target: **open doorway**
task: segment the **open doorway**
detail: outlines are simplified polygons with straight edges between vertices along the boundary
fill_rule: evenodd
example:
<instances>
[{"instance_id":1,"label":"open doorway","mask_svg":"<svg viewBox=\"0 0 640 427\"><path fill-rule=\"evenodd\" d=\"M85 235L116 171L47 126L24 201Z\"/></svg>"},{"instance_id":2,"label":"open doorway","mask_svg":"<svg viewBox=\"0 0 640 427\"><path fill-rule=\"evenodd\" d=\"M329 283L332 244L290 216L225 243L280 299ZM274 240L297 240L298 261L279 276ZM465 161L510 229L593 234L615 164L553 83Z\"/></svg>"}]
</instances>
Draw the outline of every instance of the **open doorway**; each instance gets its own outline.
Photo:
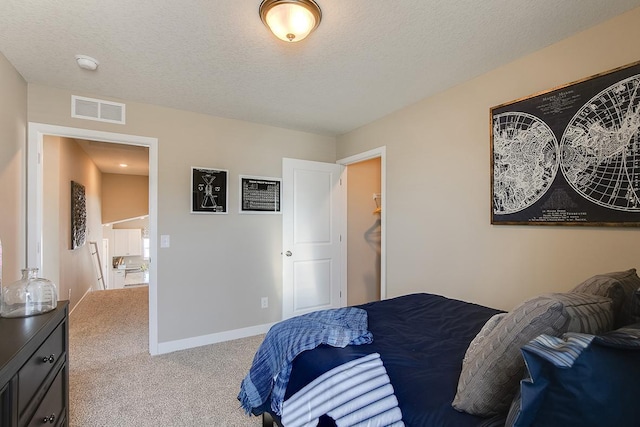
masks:
<instances>
[{"instance_id":1,"label":"open doorway","mask_svg":"<svg viewBox=\"0 0 640 427\"><path fill-rule=\"evenodd\" d=\"M381 209L379 205L381 201L380 158L374 158L351 164L347 167L347 266L347 305L352 306L380 300L381 231Z\"/></svg>"},{"instance_id":2,"label":"open doorway","mask_svg":"<svg viewBox=\"0 0 640 427\"><path fill-rule=\"evenodd\" d=\"M385 224L386 214L385 203L386 175L386 148L382 147L340 160L337 163L347 166L347 184L347 305L355 305L375 301L386 298L386 245Z\"/></svg>"},{"instance_id":3,"label":"open doorway","mask_svg":"<svg viewBox=\"0 0 640 427\"><path fill-rule=\"evenodd\" d=\"M29 123L27 162L27 257L28 265L43 269L45 256L49 261L43 239L44 233L45 199L44 195L45 189L43 164L44 144L45 136L50 136L90 141L98 141L102 143L128 145L144 147L148 150L148 223L149 257L151 261L156 261L157 254L157 185L158 142L156 138L143 137L132 135L104 132L35 123ZM153 355L158 353L157 312L157 267L155 262L150 262L148 266L149 298L149 352ZM102 240L102 233L96 233L96 236L89 236L87 240L99 235ZM59 299L67 299L67 295L61 294ZM55 259L55 252L51 254Z\"/></svg>"},{"instance_id":4,"label":"open doorway","mask_svg":"<svg viewBox=\"0 0 640 427\"><path fill-rule=\"evenodd\" d=\"M43 204L47 208L43 219L42 250L42 275L57 283L60 297L68 300L71 312L89 291L121 289L130 286L148 284L147 267L149 256L143 252L143 240L148 239L149 192L148 187L149 164L148 147L136 145L110 143L45 135L43 141L43 154L41 160L43 171ZM83 213L82 243L71 245L70 239L72 234L78 238L71 229L72 200L69 191L70 182L80 187L83 194Z\"/></svg>"}]
</instances>

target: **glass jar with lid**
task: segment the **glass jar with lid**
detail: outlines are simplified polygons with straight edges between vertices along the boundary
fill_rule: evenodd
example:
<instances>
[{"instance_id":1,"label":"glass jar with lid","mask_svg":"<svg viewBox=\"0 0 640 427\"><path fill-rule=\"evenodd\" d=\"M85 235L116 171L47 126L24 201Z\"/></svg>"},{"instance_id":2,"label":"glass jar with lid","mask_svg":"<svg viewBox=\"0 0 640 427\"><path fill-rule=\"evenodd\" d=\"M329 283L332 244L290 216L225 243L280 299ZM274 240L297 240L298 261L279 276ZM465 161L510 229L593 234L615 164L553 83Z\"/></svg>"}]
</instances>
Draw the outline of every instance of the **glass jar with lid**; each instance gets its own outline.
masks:
<instances>
[{"instance_id":1,"label":"glass jar with lid","mask_svg":"<svg viewBox=\"0 0 640 427\"><path fill-rule=\"evenodd\" d=\"M28 268L22 270L22 279L2 287L2 297L0 300L0 316L9 318L14 317L25 317L45 313L56 308L58 298L56 285L47 279L37 277L38 268Z\"/></svg>"}]
</instances>

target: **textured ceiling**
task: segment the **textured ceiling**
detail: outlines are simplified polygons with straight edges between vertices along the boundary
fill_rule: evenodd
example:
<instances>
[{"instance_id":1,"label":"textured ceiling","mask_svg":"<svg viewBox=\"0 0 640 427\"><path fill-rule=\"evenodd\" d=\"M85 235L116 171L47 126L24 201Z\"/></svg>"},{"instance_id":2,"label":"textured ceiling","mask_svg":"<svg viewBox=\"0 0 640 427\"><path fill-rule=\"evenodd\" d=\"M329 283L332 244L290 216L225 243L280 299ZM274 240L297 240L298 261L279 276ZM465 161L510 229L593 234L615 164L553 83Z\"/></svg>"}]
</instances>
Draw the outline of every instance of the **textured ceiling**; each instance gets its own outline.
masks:
<instances>
[{"instance_id":1,"label":"textured ceiling","mask_svg":"<svg viewBox=\"0 0 640 427\"><path fill-rule=\"evenodd\" d=\"M317 0L324 14L319 28L301 43L285 44L270 34L259 19L258 8L260 0L108 0L0 0L0 50L28 82L95 94L329 135L343 134L399 109L640 5L638 0ZM91 55L101 62L94 73L78 68L73 57L77 54Z\"/></svg>"}]
</instances>

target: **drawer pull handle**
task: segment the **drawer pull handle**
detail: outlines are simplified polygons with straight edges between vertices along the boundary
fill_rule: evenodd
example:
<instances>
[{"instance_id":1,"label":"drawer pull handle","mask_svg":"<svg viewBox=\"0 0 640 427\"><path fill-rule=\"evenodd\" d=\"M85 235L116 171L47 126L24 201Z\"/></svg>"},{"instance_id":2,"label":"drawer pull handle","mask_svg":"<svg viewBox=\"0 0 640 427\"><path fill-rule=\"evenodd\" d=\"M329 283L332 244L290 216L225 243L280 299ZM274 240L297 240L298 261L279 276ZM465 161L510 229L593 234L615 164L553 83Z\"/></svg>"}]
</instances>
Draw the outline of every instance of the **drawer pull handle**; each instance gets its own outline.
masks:
<instances>
[{"instance_id":1,"label":"drawer pull handle","mask_svg":"<svg viewBox=\"0 0 640 427\"><path fill-rule=\"evenodd\" d=\"M55 355L51 354L50 356L46 356L42 358L43 363L48 363L46 362L53 363L55 362Z\"/></svg>"},{"instance_id":2,"label":"drawer pull handle","mask_svg":"<svg viewBox=\"0 0 640 427\"><path fill-rule=\"evenodd\" d=\"M49 423L53 424L55 422L55 418L56 420L55 414L53 414L48 417L45 416L43 419L43 424Z\"/></svg>"}]
</instances>

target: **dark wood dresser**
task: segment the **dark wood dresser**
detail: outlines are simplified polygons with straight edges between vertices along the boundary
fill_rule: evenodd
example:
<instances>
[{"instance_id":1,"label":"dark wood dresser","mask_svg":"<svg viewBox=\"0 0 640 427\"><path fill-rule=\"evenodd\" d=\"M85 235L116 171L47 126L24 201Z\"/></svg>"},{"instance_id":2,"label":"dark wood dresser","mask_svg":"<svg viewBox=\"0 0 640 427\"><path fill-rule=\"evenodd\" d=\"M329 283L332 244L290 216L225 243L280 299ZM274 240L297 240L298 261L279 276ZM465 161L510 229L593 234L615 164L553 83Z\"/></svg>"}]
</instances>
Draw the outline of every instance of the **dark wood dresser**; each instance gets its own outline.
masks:
<instances>
[{"instance_id":1,"label":"dark wood dresser","mask_svg":"<svg viewBox=\"0 0 640 427\"><path fill-rule=\"evenodd\" d=\"M68 301L61 301L55 310L39 315L22 318L0 318L0 427L35 426L68 426L69 389L68 374Z\"/></svg>"}]
</instances>

